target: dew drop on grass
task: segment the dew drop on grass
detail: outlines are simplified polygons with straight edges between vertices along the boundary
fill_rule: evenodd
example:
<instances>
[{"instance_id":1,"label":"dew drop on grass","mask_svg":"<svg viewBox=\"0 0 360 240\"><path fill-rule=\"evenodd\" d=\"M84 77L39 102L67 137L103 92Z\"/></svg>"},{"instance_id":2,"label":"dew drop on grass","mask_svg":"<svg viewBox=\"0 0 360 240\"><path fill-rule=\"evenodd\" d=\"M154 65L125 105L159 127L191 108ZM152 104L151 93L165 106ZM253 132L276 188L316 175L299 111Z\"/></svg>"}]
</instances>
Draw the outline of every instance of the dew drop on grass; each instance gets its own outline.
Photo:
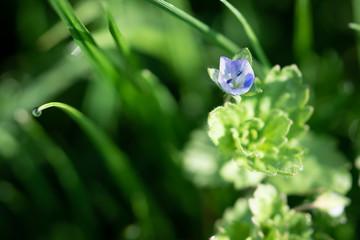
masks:
<instances>
[{"instance_id":1,"label":"dew drop on grass","mask_svg":"<svg viewBox=\"0 0 360 240\"><path fill-rule=\"evenodd\" d=\"M34 108L36 109L33 109L32 113L34 117L40 117L42 113L41 109L39 112L38 108Z\"/></svg>"}]
</instances>

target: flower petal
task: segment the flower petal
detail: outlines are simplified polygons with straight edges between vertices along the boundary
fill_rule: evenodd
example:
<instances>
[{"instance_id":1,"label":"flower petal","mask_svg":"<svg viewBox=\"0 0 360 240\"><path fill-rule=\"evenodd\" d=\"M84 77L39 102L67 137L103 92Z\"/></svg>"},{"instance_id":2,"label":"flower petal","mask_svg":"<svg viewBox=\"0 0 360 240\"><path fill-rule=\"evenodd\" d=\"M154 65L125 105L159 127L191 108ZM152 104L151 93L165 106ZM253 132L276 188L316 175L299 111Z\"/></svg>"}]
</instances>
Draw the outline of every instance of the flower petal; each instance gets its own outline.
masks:
<instances>
[{"instance_id":1,"label":"flower petal","mask_svg":"<svg viewBox=\"0 0 360 240\"><path fill-rule=\"evenodd\" d=\"M247 88L251 87L254 82L254 75L250 73L246 75L245 78L243 86L246 88Z\"/></svg>"},{"instance_id":2,"label":"flower petal","mask_svg":"<svg viewBox=\"0 0 360 240\"><path fill-rule=\"evenodd\" d=\"M221 88L226 92L231 94L230 91L231 93L232 89L230 85L229 84L228 82L227 84L228 79L224 79L224 77L220 72L219 77L219 83Z\"/></svg>"},{"instance_id":3,"label":"flower petal","mask_svg":"<svg viewBox=\"0 0 360 240\"><path fill-rule=\"evenodd\" d=\"M220 62L219 71L217 72L213 69L208 69L209 74L213 81L226 92L232 95L236 95L243 94L249 91L253 83L255 78L253 70L248 60L244 59L240 59L233 61L231 59L224 57L220 57Z\"/></svg>"},{"instance_id":4,"label":"flower petal","mask_svg":"<svg viewBox=\"0 0 360 240\"><path fill-rule=\"evenodd\" d=\"M221 73L224 77L229 79L232 78L232 75L235 71L236 73L236 65L231 59L224 57L220 57L220 67L219 65L220 75ZM226 81L227 79L225 80Z\"/></svg>"}]
</instances>

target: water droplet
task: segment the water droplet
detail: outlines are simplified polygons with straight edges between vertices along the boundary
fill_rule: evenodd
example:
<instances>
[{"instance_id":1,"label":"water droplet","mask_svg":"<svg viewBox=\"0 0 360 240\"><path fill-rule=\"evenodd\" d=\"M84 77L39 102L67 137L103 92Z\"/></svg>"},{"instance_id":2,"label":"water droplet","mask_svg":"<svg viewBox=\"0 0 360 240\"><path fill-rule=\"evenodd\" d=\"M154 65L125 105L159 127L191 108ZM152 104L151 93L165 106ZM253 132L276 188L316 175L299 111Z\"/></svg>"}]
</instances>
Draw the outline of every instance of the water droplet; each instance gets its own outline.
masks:
<instances>
[{"instance_id":1,"label":"water droplet","mask_svg":"<svg viewBox=\"0 0 360 240\"><path fill-rule=\"evenodd\" d=\"M42 113L41 109L39 112L38 108L34 108L36 109L33 109L32 113L34 117L40 117Z\"/></svg>"}]
</instances>

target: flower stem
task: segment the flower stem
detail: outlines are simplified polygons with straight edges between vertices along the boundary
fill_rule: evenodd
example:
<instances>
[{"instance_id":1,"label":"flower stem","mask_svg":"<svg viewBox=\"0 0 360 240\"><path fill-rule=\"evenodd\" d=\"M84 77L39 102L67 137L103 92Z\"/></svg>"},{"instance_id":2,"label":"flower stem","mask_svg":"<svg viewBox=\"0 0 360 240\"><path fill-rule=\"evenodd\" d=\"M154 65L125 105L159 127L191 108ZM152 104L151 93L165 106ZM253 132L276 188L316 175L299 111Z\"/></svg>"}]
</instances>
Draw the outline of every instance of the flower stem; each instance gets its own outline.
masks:
<instances>
[{"instance_id":1,"label":"flower stem","mask_svg":"<svg viewBox=\"0 0 360 240\"><path fill-rule=\"evenodd\" d=\"M225 50L231 54L237 53L241 48L229 39L220 33L219 33L212 29L207 25L181 10L163 0L145 0L163 9L185 22L199 31L205 36L214 42Z\"/></svg>"},{"instance_id":2,"label":"flower stem","mask_svg":"<svg viewBox=\"0 0 360 240\"><path fill-rule=\"evenodd\" d=\"M292 209L298 212L302 211L306 211L314 208L314 206L315 208L314 203L308 203L310 204L306 204L298 206Z\"/></svg>"},{"instance_id":3,"label":"flower stem","mask_svg":"<svg viewBox=\"0 0 360 240\"><path fill-rule=\"evenodd\" d=\"M235 16L239 21L242 25L248 38L249 38L251 44L254 49L255 52L262 64L269 70L271 67L270 61L269 61L264 52L255 34L250 26L244 17L240 12L239 10L238 10L226 0L220 0Z\"/></svg>"}]
</instances>

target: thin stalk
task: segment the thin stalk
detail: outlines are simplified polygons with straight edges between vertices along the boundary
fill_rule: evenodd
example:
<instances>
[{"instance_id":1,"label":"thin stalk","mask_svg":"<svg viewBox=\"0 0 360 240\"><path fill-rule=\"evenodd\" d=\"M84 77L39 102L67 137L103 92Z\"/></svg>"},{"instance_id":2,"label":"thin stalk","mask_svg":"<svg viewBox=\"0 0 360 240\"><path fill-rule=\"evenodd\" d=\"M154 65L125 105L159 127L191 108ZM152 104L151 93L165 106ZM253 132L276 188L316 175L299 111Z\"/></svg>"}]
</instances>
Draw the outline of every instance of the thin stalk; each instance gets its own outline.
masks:
<instances>
[{"instance_id":1,"label":"thin stalk","mask_svg":"<svg viewBox=\"0 0 360 240\"><path fill-rule=\"evenodd\" d=\"M268 71L271 67L271 65L262 48L259 41L254 32L243 15L242 15L240 11L238 10L226 0L220 0L235 16L239 21L243 27L248 38L256 54L260 61L267 69Z\"/></svg>"},{"instance_id":2,"label":"thin stalk","mask_svg":"<svg viewBox=\"0 0 360 240\"><path fill-rule=\"evenodd\" d=\"M111 34L121 54L126 58L131 58L130 54L131 54L129 45L124 38L116 24L115 20L112 14L111 13L110 8L107 2L100 2L102 3L101 5L104 13L107 20L109 31Z\"/></svg>"},{"instance_id":3,"label":"thin stalk","mask_svg":"<svg viewBox=\"0 0 360 240\"><path fill-rule=\"evenodd\" d=\"M354 28L358 29L360 28L356 28L360 26L360 1L358 0L352 0L353 18L353 22L356 24L351 24L352 28ZM359 69L360 67L360 31L359 29L356 33L356 44L358 59Z\"/></svg>"},{"instance_id":4,"label":"thin stalk","mask_svg":"<svg viewBox=\"0 0 360 240\"><path fill-rule=\"evenodd\" d=\"M310 54L312 50L313 41L312 24L311 7L310 0L297 0L295 4L295 8L294 31L294 39L293 46L295 57L299 60L303 60L306 56Z\"/></svg>"},{"instance_id":5,"label":"thin stalk","mask_svg":"<svg viewBox=\"0 0 360 240\"><path fill-rule=\"evenodd\" d=\"M177 8L171 4L166 2L167 1L159 0L145 0L165 10L188 24L199 31L206 36L206 37L214 42L225 50L231 54L233 54L237 53L240 49L240 47L223 35L210 28L209 26L200 21L183 11Z\"/></svg>"},{"instance_id":6,"label":"thin stalk","mask_svg":"<svg viewBox=\"0 0 360 240\"><path fill-rule=\"evenodd\" d=\"M315 207L314 203L308 203L310 204L306 204L295 207L292 209L298 212L301 212L309 210L316 208Z\"/></svg>"}]
</instances>

